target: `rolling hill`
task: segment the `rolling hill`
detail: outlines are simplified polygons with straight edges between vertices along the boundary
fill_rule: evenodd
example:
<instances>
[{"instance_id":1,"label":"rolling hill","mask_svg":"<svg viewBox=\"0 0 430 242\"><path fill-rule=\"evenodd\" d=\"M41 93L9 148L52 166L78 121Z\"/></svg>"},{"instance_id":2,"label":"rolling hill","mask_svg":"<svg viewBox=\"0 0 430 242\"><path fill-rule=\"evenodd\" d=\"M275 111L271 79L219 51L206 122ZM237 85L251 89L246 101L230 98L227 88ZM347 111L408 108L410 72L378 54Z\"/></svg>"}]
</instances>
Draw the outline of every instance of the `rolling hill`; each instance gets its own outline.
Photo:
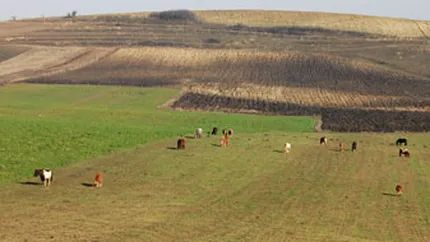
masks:
<instances>
[{"instance_id":1,"label":"rolling hill","mask_svg":"<svg viewBox=\"0 0 430 242\"><path fill-rule=\"evenodd\" d=\"M322 116L323 129L337 131L430 131L430 70L427 65L430 61L430 45L428 39L430 22L356 15L303 12L271 11L195 11L180 10L157 13L139 13L84 16L73 18L57 18L33 19L0 23L3 29L0 33L0 56L7 56L0 64L0 79L1 83L26 82L34 83L131 85L144 86L171 86L183 89L184 95L171 104L173 108L220 110L234 112L291 115Z\"/></svg>"}]
</instances>

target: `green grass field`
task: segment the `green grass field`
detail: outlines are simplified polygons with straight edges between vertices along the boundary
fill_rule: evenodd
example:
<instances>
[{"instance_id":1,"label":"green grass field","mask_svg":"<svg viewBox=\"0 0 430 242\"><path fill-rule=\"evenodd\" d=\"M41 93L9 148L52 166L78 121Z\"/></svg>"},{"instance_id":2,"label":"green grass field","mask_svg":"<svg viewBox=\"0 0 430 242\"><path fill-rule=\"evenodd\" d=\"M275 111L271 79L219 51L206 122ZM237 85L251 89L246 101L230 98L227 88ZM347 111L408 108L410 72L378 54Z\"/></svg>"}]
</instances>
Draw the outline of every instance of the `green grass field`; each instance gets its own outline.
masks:
<instances>
[{"instance_id":1,"label":"green grass field","mask_svg":"<svg viewBox=\"0 0 430 242\"><path fill-rule=\"evenodd\" d=\"M176 139L180 134L192 134L196 128L201 127L205 132L210 131L212 127L231 128L240 133L256 133L269 131L308 132L313 131L314 119L303 117L264 117L260 116L217 113L178 112L167 110L160 110L156 108L180 92L174 89L92 86L67 86L18 84L0 88L0 185L21 180L32 175L32 171L38 167L47 167L54 168L119 151L164 138L171 137L172 145L175 145Z\"/></svg>"}]
</instances>

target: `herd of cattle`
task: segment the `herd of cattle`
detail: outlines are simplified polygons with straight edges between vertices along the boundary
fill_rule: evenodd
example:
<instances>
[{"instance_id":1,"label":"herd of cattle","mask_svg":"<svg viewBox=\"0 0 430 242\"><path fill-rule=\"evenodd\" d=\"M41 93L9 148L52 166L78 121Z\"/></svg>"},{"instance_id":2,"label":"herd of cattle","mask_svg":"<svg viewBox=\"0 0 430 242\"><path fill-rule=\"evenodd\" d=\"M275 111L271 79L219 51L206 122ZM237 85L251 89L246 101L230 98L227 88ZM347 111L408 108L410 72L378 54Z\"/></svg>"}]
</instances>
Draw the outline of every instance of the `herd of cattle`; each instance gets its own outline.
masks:
<instances>
[{"instance_id":1,"label":"herd of cattle","mask_svg":"<svg viewBox=\"0 0 430 242\"><path fill-rule=\"evenodd\" d=\"M233 134L233 130L231 129L223 129L222 132L223 135L221 139L220 146L223 147L227 147L229 143L229 136L232 136ZM177 149L185 149L185 144L186 142L184 136L181 136L181 138L177 140ZM199 139L202 138L203 134L203 130L202 128L198 128L195 133L195 135L194 137ZM208 132L208 136L213 135L217 135L218 133L218 128L214 127L212 130L212 132Z\"/></svg>"},{"instance_id":2,"label":"herd of cattle","mask_svg":"<svg viewBox=\"0 0 430 242\"><path fill-rule=\"evenodd\" d=\"M50 186L53 179L53 174L52 170L48 169L36 169L34 173L34 177L39 176L42 181L44 186ZM220 143L220 147L227 147L229 143L229 137L233 135L233 129L222 129L222 137ZM98 172L94 180L93 185L94 187L98 188L102 186L103 178L103 174L100 172ZM177 149L185 149L186 140L183 135L181 138L177 140ZM399 157L404 156L410 159L410 153L407 148L400 148L398 153ZM399 138L396 142L396 146L402 145L407 146L408 143L406 138ZM198 128L195 132L194 138L200 139L203 135L203 128ZM289 153L291 149L291 143L284 143L284 153ZM399 184L395 187L397 195L401 195L403 190L403 186ZM320 137L320 145L327 145L327 136ZM206 133L209 136L218 134L218 128L214 127L211 132ZM353 152L357 150L357 142L353 141L351 145L351 151ZM345 144L341 142L339 144L339 151L345 151Z\"/></svg>"}]
</instances>

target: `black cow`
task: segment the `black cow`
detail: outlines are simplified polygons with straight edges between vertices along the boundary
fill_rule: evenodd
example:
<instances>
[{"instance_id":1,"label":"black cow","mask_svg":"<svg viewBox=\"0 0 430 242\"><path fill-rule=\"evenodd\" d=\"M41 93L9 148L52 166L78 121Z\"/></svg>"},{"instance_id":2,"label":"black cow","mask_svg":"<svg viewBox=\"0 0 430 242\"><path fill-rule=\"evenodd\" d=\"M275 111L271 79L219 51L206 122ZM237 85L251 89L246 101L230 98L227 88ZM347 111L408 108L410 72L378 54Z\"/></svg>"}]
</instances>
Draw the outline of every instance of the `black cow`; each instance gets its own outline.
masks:
<instances>
[{"instance_id":1,"label":"black cow","mask_svg":"<svg viewBox=\"0 0 430 242\"><path fill-rule=\"evenodd\" d=\"M396 142L396 144L397 146L401 144L405 144L403 145L407 146L407 139L405 138L399 138Z\"/></svg>"},{"instance_id":2,"label":"black cow","mask_svg":"<svg viewBox=\"0 0 430 242\"><path fill-rule=\"evenodd\" d=\"M327 139L324 135L324 137L321 137L320 140L320 144L327 144Z\"/></svg>"},{"instance_id":3,"label":"black cow","mask_svg":"<svg viewBox=\"0 0 430 242\"><path fill-rule=\"evenodd\" d=\"M352 144L352 146L351 151L355 151L357 148L357 143L355 140Z\"/></svg>"},{"instance_id":4,"label":"black cow","mask_svg":"<svg viewBox=\"0 0 430 242\"><path fill-rule=\"evenodd\" d=\"M216 127L214 127L211 134L213 135L217 135L218 131L218 128Z\"/></svg>"}]
</instances>

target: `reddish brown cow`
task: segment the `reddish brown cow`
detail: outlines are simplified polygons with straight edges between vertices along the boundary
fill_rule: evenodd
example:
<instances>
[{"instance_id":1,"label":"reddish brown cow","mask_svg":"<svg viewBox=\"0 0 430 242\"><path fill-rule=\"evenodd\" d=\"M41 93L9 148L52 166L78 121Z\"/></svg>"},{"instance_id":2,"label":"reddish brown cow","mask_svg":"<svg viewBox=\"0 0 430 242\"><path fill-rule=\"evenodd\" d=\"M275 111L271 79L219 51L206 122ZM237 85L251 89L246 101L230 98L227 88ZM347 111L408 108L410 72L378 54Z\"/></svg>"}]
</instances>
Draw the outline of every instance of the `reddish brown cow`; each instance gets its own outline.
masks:
<instances>
[{"instance_id":1,"label":"reddish brown cow","mask_svg":"<svg viewBox=\"0 0 430 242\"><path fill-rule=\"evenodd\" d=\"M177 149L185 149L185 140L182 136L181 138L177 140Z\"/></svg>"},{"instance_id":2,"label":"reddish brown cow","mask_svg":"<svg viewBox=\"0 0 430 242\"><path fill-rule=\"evenodd\" d=\"M397 187L395 189L396 191L398 196L402 195L403 191L403 186L399 184L395 186Z\"/></svg>"},{"instance_id":3,"label":"reddish brown cow","mask_svg":"<svg viewBox=\"0 0 430 242\"><path fill-rule=\"evenodd\" d=\"M341 142L339 144L339 149L341 152L345 150L345 144Z\"/></svg>"},{"instance_id":4,"label":"reddish brown cow","mask_svg":"<svg viewBox=\"0 0 430 242\"><path fill-rule=\"evenodd\" d=\"M93 184L94 187L98 188L102 186L103 182L103 174L100 172L98 172L95 177Z\"/></svg>"},{"instance_id":5,"label":"reddish brown cow","mask_svg":"<svg viewBox=\"0 0 430 242\"><path fill-rule=\"evenodd\" d=\"M226 134L222 137L221 142L221 147L225 147L223 146L227 147L229 142L229 138L227 134Z\"/></svg>"}]
</instances>

